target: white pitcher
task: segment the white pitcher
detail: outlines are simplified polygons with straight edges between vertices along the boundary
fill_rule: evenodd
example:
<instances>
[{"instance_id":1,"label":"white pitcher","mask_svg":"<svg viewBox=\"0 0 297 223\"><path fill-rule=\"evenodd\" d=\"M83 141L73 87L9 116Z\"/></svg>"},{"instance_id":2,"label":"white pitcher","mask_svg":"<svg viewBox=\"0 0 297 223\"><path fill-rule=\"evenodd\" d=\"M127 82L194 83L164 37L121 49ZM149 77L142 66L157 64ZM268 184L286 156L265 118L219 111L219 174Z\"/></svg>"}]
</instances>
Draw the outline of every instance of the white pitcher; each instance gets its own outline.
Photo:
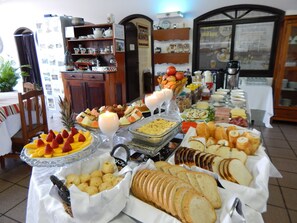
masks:
<instances>
[{"instance_id":1,"label":"white pitcher","mask_svg":"<svg viewBox=\"0 0 297 223\"><path fill-rule=\"evenodd\" d=\"M99 28L95 28L93 29L94 37L97 38L102 38L103 36L103 32L106 30Z\"/></svg>"}]
</instances>

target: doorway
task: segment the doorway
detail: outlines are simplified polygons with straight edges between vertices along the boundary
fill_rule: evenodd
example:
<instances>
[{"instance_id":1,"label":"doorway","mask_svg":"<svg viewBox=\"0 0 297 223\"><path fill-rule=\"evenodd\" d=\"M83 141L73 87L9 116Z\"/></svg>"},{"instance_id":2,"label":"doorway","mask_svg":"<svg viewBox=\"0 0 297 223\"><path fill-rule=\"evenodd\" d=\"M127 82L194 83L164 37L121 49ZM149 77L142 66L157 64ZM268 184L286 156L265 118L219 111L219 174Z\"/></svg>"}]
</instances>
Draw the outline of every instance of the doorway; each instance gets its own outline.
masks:
<instances>
[{"instance_id":1,"label":"doorway","mask_svg":"<svg viewBox=\"0 0 297 223\"><path fill-rule=\"evenodd\" d=\"M135 83L139 83L139 55L138 51L137 32L137 28L135 24L131 22L129 22L124 26L125 28L125 41L126 39L125 46L126 52L125 56L126 62L125 60L126 74L126 93L127 101L129 102L134 100L135 99L140 97L140 85Z\"/></svg>"},{"instance_id":2,"label":"doorway","mask_svg":"<svg viewBox=\"0 0 297 223\"><path fill-rule=\"evenodd\" d=\"M14 36L17 48L20 64L21 65L30 65L31 68L22 68L22 70L27 72L29 75L28 77L24 77L24 82L29 82L34 83L41 87L42 83L39 66L38 59L36 51L35 42L33 33L30 29L23 27L21 27L15 31Z\"/></svg>"},{"instance_id":3,"label":"doorway","mask_svg":"<svg viewBox=\"0 0 297 223\"><path fill-rule=\"evenodd\" d=\"M153 89L154 80L154 72L153 49L154 49L153 42L152 31L153 33L153 20L148 17L144 15L138 14L127 16L118 23L123 25L125 30L125 65L127 97L127 102L130 102L138 98L143 98L145 93L148 93L146 89ZM140 45L138 40L139 28L140 25L144 25L148 30L148 43L145 47ZM149 76L149 80L143 76L146 74L146 77ZM148 72L151 75L147 75Z\"/></svg>"}]
</instances>

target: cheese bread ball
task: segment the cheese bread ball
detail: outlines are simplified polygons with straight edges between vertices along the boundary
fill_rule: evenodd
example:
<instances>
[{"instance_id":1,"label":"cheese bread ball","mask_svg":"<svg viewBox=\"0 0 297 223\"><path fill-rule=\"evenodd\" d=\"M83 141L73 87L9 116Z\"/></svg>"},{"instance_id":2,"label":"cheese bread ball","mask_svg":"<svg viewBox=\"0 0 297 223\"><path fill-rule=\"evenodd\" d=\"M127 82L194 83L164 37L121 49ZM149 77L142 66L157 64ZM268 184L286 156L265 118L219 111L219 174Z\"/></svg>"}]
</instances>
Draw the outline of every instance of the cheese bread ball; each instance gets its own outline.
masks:
<instances>
[{"instance_id":1,"label":"cheese bread ball","mask_svg":"<svg viewBox=\"0 0 297 223\"><path fill-rule=\"evenodd\" d=\"M108 190L112 188L113 188L113 186L111 182L103 182L99 187L100 192L105 191L103 190Z\"/></svg>"},{"instance_id":2,"label":"cheese bread ball","mask_svg":"<svg viewBox=\"0 0 297 223\"><path fill-rule=\"evenodd\" d=\"M80 175L80 179L81 183L84 183L89 181L91 177L90 176L90 175L86 173L87 174L82 174Z\"/></svg>"},{"instance_id":3,"label":"cheese bread ball","mask_svg":"<svg viewBox=\"0 0 297 223\"><path fill-rule=\"evenodd\" d=\"M102 172L105 174L110 173L114 173L115 168L114 164L108 161L105 161L102 166Z\"/></svg>"},{"instance_id":4,"label":"cheese bread ball","mask_svg":"<svg viewBox=\"0 0 297 223\"><path fill-rule=\"evenodd\" d=\"M123 178L124 177L115 177L112 181L112 185L114 186L118 184Z\"/></svg>"},{"instance_id":5,"label":"cheese bread ball","mask_svg":"<svg viewBox=\"0 0 297 223\"><path fill-rule=\"evenodd\" d=\"M98 193L99 191L97 187L93 186L89 186L85 188L85 192L89 194L89 195L93 195Z\"/></svg>"},{"instance_id":6,"label":"cheese bread ball","mask_svg":"<svg viewBox=\"0 0 297 223\"><path fill-rule=\"evenodd\" d=\"M76 184L74 185L79 185L80 183L80 177L76 174L69 174L66 178L66 184L69 185Z\"/></svg>"},{"instance_id":7,"label":"cheese bread ball","mask_svg":"<svg viewBox=\"0 0 297 223\"><path fill-rule=\"evenodd\" d=\"M93 171L90 175L92 177L102 177L103 175L103 174L101 170L97 170Z\"/></svg>"},{"instance_id":8,"label":"cheese bread ball","mask_svg":"<svg viewBox=\"0 0 297 223\"><path fill-rule=\"evenodd\" d=\"M104 175L103 176L102 178L103 182L111 182L112 184L112 182L115 178L115 176L113 174L109 173L108 173Z\"/></svg>"},{"instance_id":9,"label":"cheese bread ball","mask_svg":"<svg viewBox=\"0 0 297 223\"><path fill-rule=\"evenodd\" d=\"M77 186L79 190L80 189L82 192L86 192L86 188L89 186L88 183L84 182L86 183L82 183Z\"/></svg>"},{"instance_id":10,"label":"cheese bread ball","mask_svg":"<svg viewBox=\"0 0 297 223\"><path fill-rule=\"evenodd\" d=\"M103 183L102 178L100 177L92 177L90 180L90 186L96 186L97 187Z\"/></svg>"}]
</instances>

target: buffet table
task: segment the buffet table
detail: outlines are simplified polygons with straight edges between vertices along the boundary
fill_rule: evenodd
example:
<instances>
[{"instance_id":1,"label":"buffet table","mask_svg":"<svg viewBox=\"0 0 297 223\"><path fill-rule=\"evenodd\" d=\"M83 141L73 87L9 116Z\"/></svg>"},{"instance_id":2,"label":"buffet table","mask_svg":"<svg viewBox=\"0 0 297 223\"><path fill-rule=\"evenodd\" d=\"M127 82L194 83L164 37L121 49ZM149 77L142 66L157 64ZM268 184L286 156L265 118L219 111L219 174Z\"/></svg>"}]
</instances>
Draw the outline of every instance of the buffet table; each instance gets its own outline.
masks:
<instances>
[{"instance_id":1,"label":"buffet table","mask_svg":"<svg viewBox=\"0 0 297 223\"><path fill-rule=\"evenodd\" d=\"M267 85L241 85L241 89L242 89L247 93L249 109L252 110L260 110L264 112L264 116L262 120L262 121L267 128L272 128L270 121L271 117L274 115L273 108L273 100L272 87ZM257 117L251 117L251 121L252 120Z\"/></svg>"},{"instance_id":2,"label":"buffet table","mask_svg":"<svg viewBox=\"0 0 297 223\"><path fill-rule=\"evenodd\" d=\"M263 176L255 182L253 188L247 189L249 188L237 189L240 187L229 182L224 182L223 186L226 188L230 187L237 191L237 195L230 193L230 189L228 190L220 189L224 205L217 213L218 215L219 213L217 222L231 223L234 222L242 222L239 215L234 214L233 218L231 219L228 214L233 202L233 200L236 196L240 198L247 199L246 201L255 207L258 211L248 206L243 205L246 222L263 222L261 213L266 211L266 205L264 205L268 195L268 180L270 176L275 177L282 177L272 164L264 151L265 147L261 147L258 154L249 165L252 168L259 166L254 171ZM26 222L31 223L37 223L41 222L45 223L56 222L81 222L73 220L64 210L63 204L51 195L51 190L53 185L49 178L52 175L60 171L63 171L64 167L33 167L30 183L28 196L26 218ZM130 196L126 208L110 222L163 222L179 222L178 220L167 214L139 200L132 196ZM64 166L67 168L80 163L89 163L94 157L99 156L108 152L107 145L104 143L98 145L97 150L94 154L70 165ZM256 202L254 196L251 192L258 194L259 202ZM98 223L103 222L98 219L98 221L85 221L83 222ZM125 130L120 133L122 140L125 135ZM135 163L130 163L131 168L135 168ZM225 217L221 215L225 212ZM126 141L118 141L122 143ZM254 162L258 163L256 166ZM260 188L265 188L264 190Z\"/></svg>"}]
</instances>

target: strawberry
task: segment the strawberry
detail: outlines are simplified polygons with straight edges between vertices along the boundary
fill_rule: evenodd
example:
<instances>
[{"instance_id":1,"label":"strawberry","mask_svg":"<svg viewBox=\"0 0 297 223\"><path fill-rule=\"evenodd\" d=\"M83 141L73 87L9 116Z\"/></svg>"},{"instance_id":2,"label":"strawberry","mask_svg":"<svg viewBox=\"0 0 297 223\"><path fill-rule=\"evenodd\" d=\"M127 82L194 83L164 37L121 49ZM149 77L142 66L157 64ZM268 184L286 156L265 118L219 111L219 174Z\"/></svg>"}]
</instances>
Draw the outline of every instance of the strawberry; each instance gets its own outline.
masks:
<instances>
[{"instance_id":1,"label":"strawberry","mask_svg":"<svg viewBox=\"0 0 297 223\"><path fill-rule=\"evenodd\" d=\"M53 142L51 141L55 138L54 133L50 132L49 133L46 138L47 143L48 142Z\"/></svg>"},{"instance_id":2,"label":"strawberry","mask_svg":"<svg viewBox=\"0 0 297 223\"><path fill-rule=\"evenodd\" d=\"M83 134L79 134L78 141L81 142L85 142L86 140L85 136Z\"/></svg>"},{"instance_id":3,"label":"strawberry","mask_svg":"<svg viewBox=\"0 0 297 223\"><path fill-rule=\"evenodd\" d=\"M37 148L45 146L45 144L42 139L38 139L36 144L37 146Z\"/></svg>"},{"instance_id":4,"label":"strawberry","mask_svg":"<svg viewBox=\"0 0 297 223\"><path fill-rule=\"evenodd\" d=\"M66 142L63 147L62 149L63 153L64 153L68 152L72 150L72 148L69 142L66 141Z\"/></svg>"},{"instance_id":5,"label":"strawberry","mask_svg":"<svg viewBox=\"0 0 297 223\"><path fill-rule=\"evenodd\" d=\"M64 140L61 134L60 133L56 136L55 140L60 144L63 144Z\"/></svg>"},{"instance_id":6,"label":"strawberry","mask_svg":"<svg viewBox=\"0 0 297 223\"><path fill-rule=\"evenodd\" d=\"M53 138L57 137L56 136L53 130L50 130L49 133L53 134Z\"/></svg>"},{"instance_id":7,"label":"strawberry","mask_svg":"<svg viewBox=\"0 0 297 223\"><path fill-rule=\"evenodd\" d=\"M77 128L73 127L71 127L71 132L73 136L78 133L78 132Z\"/></svg>"},{"instance_id":8,"label":"strawberry","mask_svg":"<svg viewBox=\"0 0 297 223\"><path fill-rule=\"evenodd\" d=\"M64 129L62 132L62 134L63 138L67 138L69 135L69 133Z\"/></svg>"},{"instance_id":9,"label":"strawberry","mask_svg":"<svg viewBox=\"0 0 297 223\"><path fill-rule=\"evenodd\" d=\"M59 144L56 139L53 139L51 143L51 146L54 150L54 148L58 148L59 146Z\"/></svg>"},{"instance_id":10,"label":"strawberry","mask_svg":"<svg viewBox=\"0 0 297 223\"><path fill-rule=\"evenodd\" d=\"M45 148L45 154L48 155L52 154L53 152L53 148L49 145L51 144L47 144Z\"/></svg>"},{"instance_id":11,"label":"strawberry","mask_svg":"<svg viewBox=\"0 0 297 223\"><path fill-rule=\"evenodd\" d=\"M66 142L71 143L75 142L74 141L73 135L71 134L70 134L66 141Z\"/></svg>"}]
</instances>

